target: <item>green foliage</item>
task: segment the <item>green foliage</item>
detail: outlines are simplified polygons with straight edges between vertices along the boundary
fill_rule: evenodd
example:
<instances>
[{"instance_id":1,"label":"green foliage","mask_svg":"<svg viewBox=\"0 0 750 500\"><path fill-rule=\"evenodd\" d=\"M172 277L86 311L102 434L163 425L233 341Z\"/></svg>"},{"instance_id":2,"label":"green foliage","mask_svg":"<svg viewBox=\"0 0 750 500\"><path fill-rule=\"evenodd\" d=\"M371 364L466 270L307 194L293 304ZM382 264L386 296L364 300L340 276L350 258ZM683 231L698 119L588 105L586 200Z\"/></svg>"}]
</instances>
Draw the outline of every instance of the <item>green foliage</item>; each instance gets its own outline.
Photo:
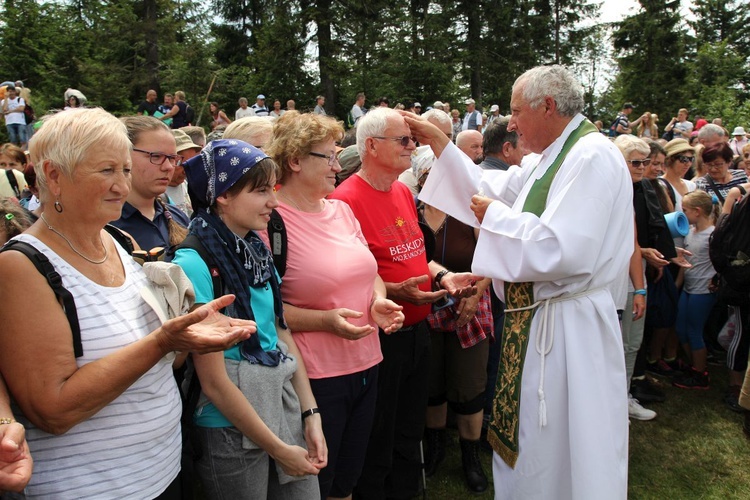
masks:
<instances>
[{"instance_id":1,"label":"green foliage","mask_svg":"<svg viewBox=\"0 0 750 500\"><path fill-rule=\"evenodd\" d=\"M691 40L684 29L679 11L680 4L679 0L639 0L644 9L620 23L613 35L613 42L620 71L616 81L617 94L622 102L612 112L617 112L624 101L634 102L640 111L650 110L664 117L675 116L677 109L686 105L692 93L692 89L687 83L689 68L685 63L689 54L688 49Z\"/></svg>"}]
</instances>

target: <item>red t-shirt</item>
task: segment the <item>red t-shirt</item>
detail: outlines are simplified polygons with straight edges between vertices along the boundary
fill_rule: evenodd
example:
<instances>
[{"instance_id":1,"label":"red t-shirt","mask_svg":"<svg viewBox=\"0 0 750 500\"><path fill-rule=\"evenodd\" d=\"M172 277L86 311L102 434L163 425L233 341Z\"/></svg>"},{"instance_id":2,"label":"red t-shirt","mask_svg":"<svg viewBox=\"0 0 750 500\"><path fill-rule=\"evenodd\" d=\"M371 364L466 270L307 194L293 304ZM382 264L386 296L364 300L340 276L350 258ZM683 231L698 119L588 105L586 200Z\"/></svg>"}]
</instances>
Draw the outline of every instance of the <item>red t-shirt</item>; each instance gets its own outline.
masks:
<instances>
[{"instance_id":1,"label":"red t-shirt","mask_svg":"<svg viewBox=\"0 0 750 500\"><path fill-rule=\"evenodd\" d=\"M383 281L398 283L410 278L425 275L430 276L424 245L424 238L419 226L414 198L409 189L400 182L396 181L388 192L377 191L358 175L353 175L341 184L329 197L344 201L349 205L360 223L362 231L378 264L378 271ZM418 306L407 302L396 301L404 307L406 326L422 321L430 311L430 304ZM431 291L431 279L419 285L420 290Z\"/></svg>"}]
</instances>

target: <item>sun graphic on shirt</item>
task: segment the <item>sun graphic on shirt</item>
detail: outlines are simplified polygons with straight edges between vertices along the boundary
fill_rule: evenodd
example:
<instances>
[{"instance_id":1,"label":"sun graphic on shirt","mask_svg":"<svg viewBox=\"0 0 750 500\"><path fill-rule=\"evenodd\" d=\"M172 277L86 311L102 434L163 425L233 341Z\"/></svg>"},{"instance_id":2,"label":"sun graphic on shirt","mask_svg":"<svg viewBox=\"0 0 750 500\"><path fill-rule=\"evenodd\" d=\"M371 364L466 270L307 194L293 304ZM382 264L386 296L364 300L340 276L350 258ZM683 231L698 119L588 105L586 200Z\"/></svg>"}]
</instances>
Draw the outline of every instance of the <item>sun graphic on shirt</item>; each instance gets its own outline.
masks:
<instances>
[{"instance_id":1,"label":"sun graphic on shirt","mask_svg":"<svg viewBox=\"0 0 750 500\"><path fill-rule=\"evenodd\" d=\"M404 218L400 216L399 215L396 219L395 223L397 227L401 227L404 226L405 222Z\"/></svg>"}]
</instances>

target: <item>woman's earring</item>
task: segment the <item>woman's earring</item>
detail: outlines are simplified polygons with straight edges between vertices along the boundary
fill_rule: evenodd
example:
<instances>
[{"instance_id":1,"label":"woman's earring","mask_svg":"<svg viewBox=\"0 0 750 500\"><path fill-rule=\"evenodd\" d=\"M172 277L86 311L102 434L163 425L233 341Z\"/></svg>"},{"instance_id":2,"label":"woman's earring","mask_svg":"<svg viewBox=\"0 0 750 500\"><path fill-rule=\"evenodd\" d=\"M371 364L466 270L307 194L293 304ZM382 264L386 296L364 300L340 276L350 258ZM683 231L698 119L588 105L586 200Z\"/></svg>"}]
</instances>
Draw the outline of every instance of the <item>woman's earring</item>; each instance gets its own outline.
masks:
<instances>
[{"instance_id":1,"label":"woman's earring","mask_svg":"<svg viewBox=\"0 0 750 500\"><path fill-rule=\"evenodd\" d=\"M59 200L59 199L54 202L54 208L57 213L62 213L63 211L63 207Z\"/></svg>"}]
</instances>

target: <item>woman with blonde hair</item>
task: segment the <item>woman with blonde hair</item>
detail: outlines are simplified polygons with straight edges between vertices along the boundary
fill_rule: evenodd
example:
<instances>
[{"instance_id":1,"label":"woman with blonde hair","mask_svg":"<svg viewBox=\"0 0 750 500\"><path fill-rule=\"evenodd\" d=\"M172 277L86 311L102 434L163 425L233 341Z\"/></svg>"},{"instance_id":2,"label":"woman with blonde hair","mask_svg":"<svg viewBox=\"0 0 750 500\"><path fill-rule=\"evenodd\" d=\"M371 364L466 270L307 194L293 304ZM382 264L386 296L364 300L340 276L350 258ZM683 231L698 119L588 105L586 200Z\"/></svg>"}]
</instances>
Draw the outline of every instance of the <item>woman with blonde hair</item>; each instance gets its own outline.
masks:
<instances>
[{"instance_id":1,"label":"woman with blonde hair","mask_svg":"<svg viewBox=\"0 0 750 500\"><path fill-rule=\"evenodd\" d=\"M225 318L217 312L231 304L234 297L225 296L184 315L162 322L163 310L155 308L140 295L149 282L143 270L102 228L118 217L130 189L130 142L125 126L116 118L99 108L81 108L48 116L30 144L43 210L39 221L8 243L0 256L0 273L4 280L0 292L0 315L4 322L0 334L0 371L17 406L16 418L26 427L26 436L34 461L34 471L26 493L28 498L180 498L181 402L172 371L174 351L211 352L244 341L255 328L252 322ZM75 303L62 308L49 284L28 257L15 249L26 243L48 259ZM77 322L65 314L76 310ZM33 316L29 316L29 304L34 304Z\"/></svg>"},{"instance_id":2,"label":"woman with blonde hair","mask_svg":"<svg viewBox=\"0 0 750 500\"><path fill-rule=\"evenodd\" d=\"M242 118L229 125L225 130L222 138L227 139L234 139L241 140L250 144L263 151L272 138L274 122L267 117L252 116Z\"/></svg>"},{"instance_id":3,"label":"woman with blonde hair","mask_svg":"<svg viewBox=\"0 0 750 500\"><path fill-rule=\"evenodd\" d=\"M386 298L385 286L378 274L378 267L363 235L359 223L346 203L325 198L334 191L337 173L341 170L336 153L336 143L343 135L343 127L331 117L289 111L275 121L273 138L267 149L279 166L279 211L285 224L288 239L287 264L281 287L285 304L286 318L307 367L311 385L323 420L323 429L329 449L328 465L319 475L321 498L349 498L361 474L373 419L377 391L378 365L382 358L378 328L388 334L401 328L404 318L402 307Z\"/></svg>"},{"instance_id":4,"label":"woman with blonde hair","mask_svg":"<svg viewBox=\"0 0 750 500\"><path fill-rule=\"evenodd\" d=\"M655 115L647 111L643 114L640 122L637 126L636 133L637 137L644 138L659 139L658 128L656 124L654 119Z\"/></svg>"}]
</instances>

